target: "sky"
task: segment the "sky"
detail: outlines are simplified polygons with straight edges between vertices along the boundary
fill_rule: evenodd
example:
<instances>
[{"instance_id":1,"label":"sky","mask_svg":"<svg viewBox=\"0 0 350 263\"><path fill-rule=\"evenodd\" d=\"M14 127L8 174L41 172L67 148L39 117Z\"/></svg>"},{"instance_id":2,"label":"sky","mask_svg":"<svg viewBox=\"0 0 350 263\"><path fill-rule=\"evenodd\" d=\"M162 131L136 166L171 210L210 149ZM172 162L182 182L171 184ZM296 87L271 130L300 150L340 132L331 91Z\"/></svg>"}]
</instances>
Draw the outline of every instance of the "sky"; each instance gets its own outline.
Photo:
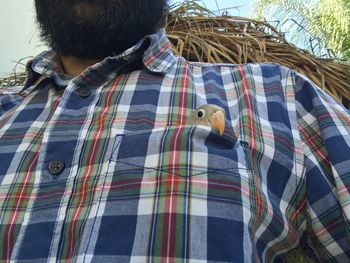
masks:
<instances>
[{"instance_id":1,"label":"sky","mask_svg":"<svg viewBox=\"0 0 350 263\"><path fill-rule=\"evenodd\" d=\"M16 62L22 59L24 63L29 57L34 56L47 49L47 48L40 40L38 36L38 30L35 25L34 18L33 0L0 0L0 78L6 76L11 73L16 66L19 71L23 70L23 66L22 66ZM239 8L228 9L231 15L244 16L248 16L253 4L253 1L232 0L202 0L203 4L210 10L217 10L219 5L220 9L230 8L239 6ZM182 0L171 0L172 3L177 2L182 2Z\"/></svg>"}]
</instances>

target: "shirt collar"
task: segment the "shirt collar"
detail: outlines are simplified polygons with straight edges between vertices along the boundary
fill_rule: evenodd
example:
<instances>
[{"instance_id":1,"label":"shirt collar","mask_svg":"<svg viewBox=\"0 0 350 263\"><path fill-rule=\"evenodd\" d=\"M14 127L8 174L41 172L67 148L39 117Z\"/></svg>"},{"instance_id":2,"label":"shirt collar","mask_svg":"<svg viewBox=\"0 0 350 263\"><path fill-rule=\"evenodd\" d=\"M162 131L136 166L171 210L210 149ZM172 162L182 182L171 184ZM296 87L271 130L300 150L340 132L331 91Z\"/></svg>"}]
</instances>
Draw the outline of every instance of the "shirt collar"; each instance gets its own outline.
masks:
<instances>
[{"instance_id":1,"label":"shirt collar","mask_svg":"<svg viewBox=\"0 0 350 263\"><path fill-rule=\"evenodd\" d=\"M166 36L165 30L163 29L154 34L146 36L135 45L119 55L112 57L108 57L101 62L93 66L95 69L104 64L123 59L127 59L143 49L142 60L145 67L152 72L166 74L175 62L175 60L170 41ZM52 51L45 51L29 62L27 66L28 75L38 74L46 78L53 78L58 85L66 85L71 79L65 74L64 74L60 60L57 54ZM33 85L33 81L32 83L26 83Z\"/></svg>"},{"instance_id":2,"label":"shirt collar","mask_svg":"<svg viewBox=\"0 0 350 263\"><path fill-rule=\"evenodd\" d=\"M151 35L147 37L143 40L149 39L150 43L151 43L149 47L145 52L143 56L143 63L150 71L154 72L163 73L167 73L170 68L174 65L175 61L174 55L172 51L172 46L169 40L166 36L165 30L164 29L155 34Z\"/></svg>"}]
</instances>

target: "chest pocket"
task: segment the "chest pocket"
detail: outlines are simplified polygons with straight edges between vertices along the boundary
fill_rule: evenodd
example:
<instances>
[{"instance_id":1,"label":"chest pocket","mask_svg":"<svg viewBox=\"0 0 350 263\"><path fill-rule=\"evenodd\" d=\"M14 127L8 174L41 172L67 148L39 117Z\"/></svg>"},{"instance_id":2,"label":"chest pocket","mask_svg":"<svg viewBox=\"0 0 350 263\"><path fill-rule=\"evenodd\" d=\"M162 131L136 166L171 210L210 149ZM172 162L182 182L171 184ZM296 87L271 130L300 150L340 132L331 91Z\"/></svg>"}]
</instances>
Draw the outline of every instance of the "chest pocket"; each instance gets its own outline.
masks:
<instances>
[{"instance_id":1,"label":"chest pocket","mask_svg":"<svg viewBox=\"0 0 350 263\"><path fill-rule=\"evenodd\" d=\"M244 149L240 143L233 134L229 135L225 134L221 136L207 128L198 126L199 127L170 127L119 135L115 139L112 152L110 159L110 165L108 173L116 176L134 172L151 173L156 173L160 176L173 176L188 177L201 175L213 172L228 175L234 175L240 170L247 169Z\"/></svg>"},{"instance_id":2,"label":"chest pocket","mask_svg":"<svg viewBox=\"0 0 350 263\"><path fill-rule=\"evenodd\" d=\"M107 176L110 180L110 198L120 199L153 196L156 192L160 195L179 194L181 195L189 191L194 195L200 198L206 198L209 194L214 198L231 201L237 199L237 194L239 197L243 181L248 182L248 170L251 170L247 166L245 148L235 137L227 134L221 136L205 127L196 127L170 127L130 133L116 136L110 158ZM175 183L176 189L168 186Z\"/></svg>"}]
</instances>

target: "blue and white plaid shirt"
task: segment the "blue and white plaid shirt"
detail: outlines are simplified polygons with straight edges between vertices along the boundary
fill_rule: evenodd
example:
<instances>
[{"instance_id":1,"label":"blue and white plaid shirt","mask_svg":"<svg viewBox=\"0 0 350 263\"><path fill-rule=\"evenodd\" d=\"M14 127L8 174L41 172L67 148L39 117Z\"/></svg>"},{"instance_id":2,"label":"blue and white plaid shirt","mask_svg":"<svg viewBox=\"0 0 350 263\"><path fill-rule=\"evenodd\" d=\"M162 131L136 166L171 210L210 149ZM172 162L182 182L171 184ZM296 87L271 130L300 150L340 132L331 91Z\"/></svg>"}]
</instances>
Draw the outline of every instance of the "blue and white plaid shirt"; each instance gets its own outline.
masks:
<instances>
[{"instance_id":1,"label":"blue and white plaid shirt","mask_svg":"<svg viewBox=\"0 0 350 263\"><path fill-rule=\"evenodd\" d=\"M139 44L117 57L111 57L91 67L74 79L65 76L56 54L50 51L40 55L28 65L28 80L22 92L0 91L0 194L0 260L5 261L32 262L192 262L282 262L293 249L303 249L317 262L350 262L350 113L303 76L287 68L271 64L224 65L192 63L173 55L170 43L162 30L156 34L145 37ZM222 136L205 126L187 125L186 120L193 110L204 104L216 104L225 110L226 128Z\"/></svg>"}]
</instances>

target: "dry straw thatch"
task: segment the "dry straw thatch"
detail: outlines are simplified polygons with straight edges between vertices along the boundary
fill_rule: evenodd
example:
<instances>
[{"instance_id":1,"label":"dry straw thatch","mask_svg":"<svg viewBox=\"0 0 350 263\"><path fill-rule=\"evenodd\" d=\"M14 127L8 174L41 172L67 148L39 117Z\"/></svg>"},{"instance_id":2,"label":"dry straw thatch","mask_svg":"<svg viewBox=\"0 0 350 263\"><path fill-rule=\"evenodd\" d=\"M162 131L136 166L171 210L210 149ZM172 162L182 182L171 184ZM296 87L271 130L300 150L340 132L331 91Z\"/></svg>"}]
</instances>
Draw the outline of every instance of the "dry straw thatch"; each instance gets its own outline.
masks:
<instances>
[{"instance_id":1,"label":"dry straw thatch","mask_svg":"<svg viewBox=\"0 0 350 263\"><path fill-rule=\"evenodd\" d=\"M183 56L191 61L226 63L232 63L239 64L244 63L267 62L277 63L295 70L307 76L320 87L325 90L339 101L346 103L350 100L350 65L345 63L341 63L334 60L317 58L306 51L300 49L288 43L283 34L267 23L247 18L227 16L216 16L193 0L189 0L179 5L173 7L168 17L166 29L169 38L173 44L175 53ZM5 85L18 85L23 83L25 75L16 73L0 81L0 86Z\"/></svg>"}]
</instances>

